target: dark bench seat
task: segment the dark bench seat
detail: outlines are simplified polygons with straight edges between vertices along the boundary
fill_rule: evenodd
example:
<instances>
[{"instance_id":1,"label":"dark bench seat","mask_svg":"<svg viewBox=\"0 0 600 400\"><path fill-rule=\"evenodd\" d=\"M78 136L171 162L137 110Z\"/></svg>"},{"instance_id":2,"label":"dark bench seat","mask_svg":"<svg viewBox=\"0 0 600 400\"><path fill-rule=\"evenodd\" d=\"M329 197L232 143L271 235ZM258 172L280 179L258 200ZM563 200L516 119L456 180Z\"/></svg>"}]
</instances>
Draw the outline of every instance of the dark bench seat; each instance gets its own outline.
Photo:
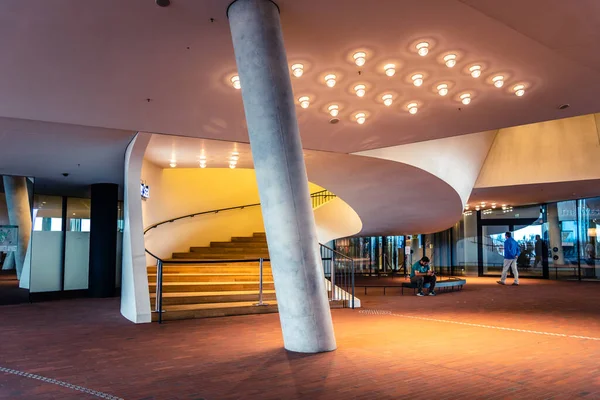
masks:
<instances>
[{"instance_id":1,"label":"dark bench seat","mask_svg":"<svg viewBox=\"0 0 600 400\"><path fill-rule=\"evenodd\" d=\"M415 291L417 286L408 281L404 282L391 284L357 284L356 287L364 287L364 292L366 296L368 288L383 288L384 296L386 293L386 288L401 288L401 292L402 296L405 288L409 289L413 289L413 293ZM449 278L436 282L436 290L447 291L461 290L466 283L466 279L456 278ZM425 288L429 288L430 284L427 282L424 286Z\"/></svg>"}]
</instances>

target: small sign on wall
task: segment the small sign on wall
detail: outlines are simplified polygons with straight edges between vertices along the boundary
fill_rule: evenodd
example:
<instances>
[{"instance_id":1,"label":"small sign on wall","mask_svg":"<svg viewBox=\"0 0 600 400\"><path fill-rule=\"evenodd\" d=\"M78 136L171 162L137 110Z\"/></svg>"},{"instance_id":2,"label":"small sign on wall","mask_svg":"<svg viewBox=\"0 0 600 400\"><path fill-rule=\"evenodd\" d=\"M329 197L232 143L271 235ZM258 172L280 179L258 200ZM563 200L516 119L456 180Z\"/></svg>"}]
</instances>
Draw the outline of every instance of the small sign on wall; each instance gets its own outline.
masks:
<instances>
[{"instance_id":1,"label":"small sign on wall","mask_svg":"<svg viewBox=\"0 0 600 400\"><path fill-rule=\"evenodd\" d=\"M13 252L17 251L18 245L18 226L10 225L0 225L0 251L5 252Z\"/></svg>"},{"instance_id":2,"label":"small sign on wall","mask_svg":"<svg viewBox=\"0 0 600 400\"><path fill-rule=\"evenodd\" d=\"M149 186L143 183L141 183L141 195L142 199L147 199L150 197L149 194Z\"/></svg>"}]
</instances>

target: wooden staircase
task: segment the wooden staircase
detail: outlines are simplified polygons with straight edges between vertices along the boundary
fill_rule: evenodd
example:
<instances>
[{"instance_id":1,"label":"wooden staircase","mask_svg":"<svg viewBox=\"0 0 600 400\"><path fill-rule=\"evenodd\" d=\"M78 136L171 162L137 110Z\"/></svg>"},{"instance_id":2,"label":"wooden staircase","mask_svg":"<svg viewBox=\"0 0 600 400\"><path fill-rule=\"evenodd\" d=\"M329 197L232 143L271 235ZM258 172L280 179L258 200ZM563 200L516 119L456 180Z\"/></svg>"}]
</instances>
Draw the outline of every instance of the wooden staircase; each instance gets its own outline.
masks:
<instances>
[{"instance_id":1,"label":"wooden staircase","mask_svg":"<svg viewBox=\"0 0 600 400\"><path fill-rule=\"evenodd\" d=\"M270 263L266 260L263 264L263 302L270 304L266 306L254 306L258 302L259 290L259 262L229 262L205 264L188 264L184 265L170 264L167 259L163 266L163 320L175 320L252 314L273 313L278 311ZM173 253L173 260L224 260L269 258L267 243L265 233L255 233L250 237L233 237L230 242L211 242L209 247L192 247L187 253ZM148 273L150 295L152 310L155 306L156 278L156 266L149 266ZM342 308L343 302L331 302L332 308ZM158 315L154 312L152 320L157 320Z\"/></svg>"}]
</instances>

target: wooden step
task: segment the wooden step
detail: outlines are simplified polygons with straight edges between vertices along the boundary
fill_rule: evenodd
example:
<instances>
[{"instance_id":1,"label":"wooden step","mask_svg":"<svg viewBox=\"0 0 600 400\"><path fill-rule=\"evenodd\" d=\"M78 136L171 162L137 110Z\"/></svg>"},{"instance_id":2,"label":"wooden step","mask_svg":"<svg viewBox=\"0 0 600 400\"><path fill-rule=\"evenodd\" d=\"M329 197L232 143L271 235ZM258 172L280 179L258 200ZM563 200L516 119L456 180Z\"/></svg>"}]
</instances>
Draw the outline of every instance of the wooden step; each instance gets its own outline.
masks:
<instances>
[{"instance_id":1,"label":"wooden step","mask_svg":"<svg viewBox=\"0 0 600 400\"><path fill-rule=\"evenodd\" d=\"M163 292L191 292L230 291L258 290L259 286L258 280L254 281L230 282L163 282ZM263 290L274 290L274 286L273 281L265 281L263 284ZM149 283L149 289L152 294L156 291L156 283Z\"/></svg>"},{"instance_id":2,"label":"wooden step","mask_svg":"<svg viewBox=\"0 0 600 400\"><path fill-rule=\"evenodd\" d=\"M269 258L269 253L255 254L242 253L240 254L206 254L194 252L186 252L184 253L173 253L173 259L184 259L211 260L241 260L250 259Z\"/></svg>"},{"instance_id":3,"label":"wooden step","mask_svg":"<svg viewBox=\"0 0 600 400\"><path fill-rule=\"evenodd\" d=\"M247 274L227 273L167 273L163 272L163 283L170 282L251 282L259 280L259 274L256 270L254 273ZM149 283L156 283L157 274L149 274L148 277ZM272 276L263 273L264 280L272 281Z\"/></svg>"},{"instance_id":4,"label":"wooden step","mask_svg":"<svg viewBox=\"0 0 600 400\"><path fill-rule=\"evenodd\" d=\"M259 290L249 290L247 291L211 292L185 292L163 293L163 306L169 305L188 304L214 303L237 302L242 302L246 301L251 302L258 302ZM263 300L275 300L276 298L274 290L263 290ZM155 300L155 293L151 293L150 298L153 309L154 308Z\"/></svg>"},{"instance_id":5,"label":"wooden step","mask_svg":"<svg viewBox=\"0 0 600 400\"><path fill-rule=\"evenodd\" d=\"M198 304L175 305L167 307L163 307L164 311L162 316L164 321L173 320L219 317L255 314L275 313L278 311L276 301L271 301L268 306L253 306L254 302L240 302L220 303ZM154 312L152 318L154 322L158 319L158 315Z\"/></svg>"},{"instance_id":6,"label":"wooden step","mask_svg":"<svg viewBox=\"0 0 600 400\"><path fill-rule=\"evenodd\" d=\"M253 243L251 242L258 243L267 243L266 238L267 237L232 237L231 241L239 243L244 242L248 242Z\"/></svg>"},{"instance_id":7,"label":"wooden step","mask_svg":"<svg viewBox=\"0 0 600 400\"><path fill-rule=\"evenodd\" d=\"M277 303L274 299L273 301L265 301L269 305L256 306L255 301L219 303L190 304L174 305L169 306L163 305L163 312L162 317L164 321L175 320L204 318L219 317L242 315L257 314L274 313L278 312ZM341 308L344 306L343 301L330 302L330 308ZM155 321L158 319L158 313L153 313L152 320Z\"/></svg>"},{"instance_id":8,"label":"wooden step","mask_svg":"<svg viewBox=\"0 0 600 400\"><path fill-rule=\"evenodd\" d=\"M237 248L241 247L250 249L259 248L268 248L266 241L264 242L253 241L251 242L211 242L210 245L211 248Z\"/></svg>"},{"instance_id":9,"label":"wooden step","mask_svg":"<svg viewBox=\"0 0 600 400\"><path fill-rule=\"evenodd\" d=\"M260 247L252 247L238 246L236 247L191 247L189 252L208 254L234 254L236 255L240 253L251 253L268 254L268 249L266 246Z\"/></svg>"},{"instance_id":10,"label":"wooden step","mask_svg":"<svg viewBox=\"0 0 600 400\"><path fill-rule=\"evenodd\" d=\"M242 263L229 266L213 266L213 264L197 265L169 265L167 264L163 266L163 273L168 273L172 274L183 273L231 273L246 274L259 273L259 266L246 266ZM264 276L273 274L270 265L263 265L263 272ZM156 274L157 266L149 266L147 270L149 274Z\"/></svg>"}]
</instances>

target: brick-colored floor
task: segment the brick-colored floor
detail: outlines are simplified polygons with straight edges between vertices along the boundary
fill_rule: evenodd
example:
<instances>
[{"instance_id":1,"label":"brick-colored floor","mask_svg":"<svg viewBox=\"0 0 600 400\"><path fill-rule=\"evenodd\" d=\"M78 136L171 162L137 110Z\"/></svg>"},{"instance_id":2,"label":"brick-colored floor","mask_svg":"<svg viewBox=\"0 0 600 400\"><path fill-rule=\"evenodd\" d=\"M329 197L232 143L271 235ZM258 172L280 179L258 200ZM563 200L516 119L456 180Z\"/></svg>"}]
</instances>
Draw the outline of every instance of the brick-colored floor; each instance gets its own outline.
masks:
<instances>
[{"instance_id":1,"label":"brick-colored floor","mask_svg":"<svg viewBox=\"0 0 600 400\"><path fill-rule=\"evenodd\" d=\"M386 315L367 315L356 310L332 310L339 350L330 353L314 355L291 354L283 350L277 314L172 322L162 325L132 325L119 316L119 300L79 300L0 307L0 366L45 376L129 399L395 399L399 398L540 399L600 398L600 341L496 329L491 326L600 338L600 288L599 284L524 280L520 287L500 287L491 279L471 279L463 291L428 297L400 296L391 289L382 297L375 289L363 298L364 308L391 311ZM91 399L95 398L62 387L0 372L0 399ZM438 320L481 324L487 327L414 319L409 316L422 316Z\"/></svg>"}]
</instances>

